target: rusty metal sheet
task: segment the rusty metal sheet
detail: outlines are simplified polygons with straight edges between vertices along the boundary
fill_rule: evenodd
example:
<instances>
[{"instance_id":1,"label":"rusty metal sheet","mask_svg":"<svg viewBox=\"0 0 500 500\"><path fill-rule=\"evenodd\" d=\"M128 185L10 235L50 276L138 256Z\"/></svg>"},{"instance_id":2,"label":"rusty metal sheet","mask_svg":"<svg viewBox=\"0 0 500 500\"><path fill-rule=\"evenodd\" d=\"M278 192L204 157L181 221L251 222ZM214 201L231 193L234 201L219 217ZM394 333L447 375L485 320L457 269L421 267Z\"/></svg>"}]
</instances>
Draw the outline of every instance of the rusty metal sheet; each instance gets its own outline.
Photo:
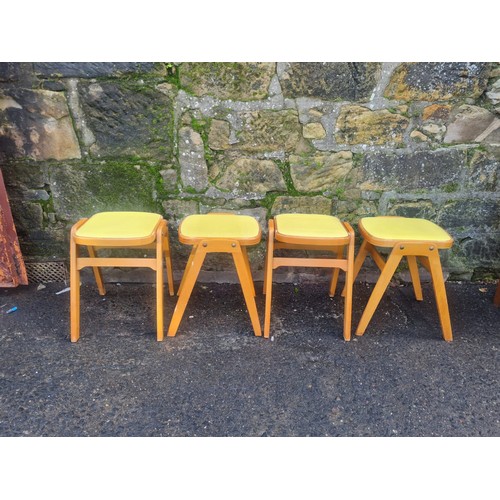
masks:
<instances>
[{"instance_id":1,"label":"rusty metal sheet","mask_svg":"<svg viewBox=\"0 0 500 500\"><path fill-rule=\"evenodd\" d=\"M28 285L28 282L24 261L22 256L16 231L1 170L0 171L0 287L14 287L20 284Z\"/></svg>"}]
</instances>

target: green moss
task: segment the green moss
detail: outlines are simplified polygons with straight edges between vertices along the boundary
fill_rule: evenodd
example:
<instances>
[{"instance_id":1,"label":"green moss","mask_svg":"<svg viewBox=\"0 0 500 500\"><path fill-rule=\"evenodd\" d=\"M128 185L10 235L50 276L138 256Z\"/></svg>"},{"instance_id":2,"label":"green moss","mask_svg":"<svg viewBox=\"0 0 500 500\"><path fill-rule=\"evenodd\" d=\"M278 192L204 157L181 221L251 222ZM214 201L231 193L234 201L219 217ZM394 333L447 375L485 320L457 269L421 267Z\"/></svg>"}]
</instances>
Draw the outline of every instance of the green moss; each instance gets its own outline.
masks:
<instances>
[{"instance_id":1,"label":"green moss","mask_svg":"<svg viewBox=\"0 0 500 500\"><path fill-rule=\"evenodd\" d=\"M263 199L259 201L259 205L267 210L267 213L268 219L271 215L271 211L277 197L280 196L280 193L272 192L270 192L266 194L266 195Z\"/></svg>"},{"instance_id":2,"label":"green moss","mask_svg":"<svg viewBox=\"0 0 500 500\"><path fill-rule=\"evenodd\" d=\"M355 168L359 167L363 164L363 160L364 156L362 153L352 153L352 160L353 168Z\"/></svg>"},{"instance_id":3,"label":"green moss","mask_svg":"<svg viewBox=\"0 0 500 500\"><path fill-rule=\"evenodd\" d=\"M448 193L452 193L458 191L459 187L458 183L449 183L442 188L444 192Z\"/></svg>"},{"instance_id":4,"label":"green moss","mask_svg":"<svg viewBox=\"0 0 500 500\"><path fill-rule=\"evenodd\" d=\"M199 133L202 139L204 147L204 154L206 163L208 167L212 166L215 160L215 155L213 151L209 148L208 143L208 136L212 120L209 118L203 120L199 120L193 117L191 119L191 128L198 133Z\"/></svg>"},{"instance_id":5,"label":"green moss","mask_svg":"<svg viewBox=\"0 0 500 500\"><path fill-rule=\"evenodd\" d=\"M295 187L292 179L290 170L290 166L289 162L285 162L277 160L275 162L278 166L283 176L287 189L288 194L292 195L292 196L300 194Z\"/></svg>"}]
</instances>

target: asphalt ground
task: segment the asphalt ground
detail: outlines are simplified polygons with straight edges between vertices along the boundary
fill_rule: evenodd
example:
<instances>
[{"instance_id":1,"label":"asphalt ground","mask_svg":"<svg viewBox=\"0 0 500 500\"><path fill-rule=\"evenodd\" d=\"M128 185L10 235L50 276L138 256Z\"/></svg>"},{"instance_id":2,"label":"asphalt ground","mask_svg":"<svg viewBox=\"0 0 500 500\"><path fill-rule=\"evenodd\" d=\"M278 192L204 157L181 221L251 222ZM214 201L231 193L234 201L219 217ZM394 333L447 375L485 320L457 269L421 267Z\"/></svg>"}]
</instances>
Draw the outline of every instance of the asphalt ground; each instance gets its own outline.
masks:
<instances>
[{"instance_id":1,"label":"asphalt ground","mask_svg":"<svg viewBox=\"0 0 500 500\"><path fill-rule=\"evenodd\" d=\"M104 299L91 284L82 284L81 339L76 343L69 342L69 293L55 294L66 286L55 282L38 291L36 285L0 290L0 436L424 436L500 436L498 357L500 345L500 310L492 302L496 284L450 282L446 284L455 340L449 344L442 339L431 284L423 284L424 302L415 302L411 284L390 286L364 336L345 342L342 337L343 299L328 297L326 284L275 284L273 290L272 340L254 337L239 285L197 283L176 337L157 342L155 328L155 288L150 284L110 284ZM374 285L356 282L353 312L353 331ZM165 295L165 318L167 326L175 305L175 298ZM257 282L257 307L263 320L264 300ZM6 314L15 305L18 310Z\"/></svg>"}]
</instances>

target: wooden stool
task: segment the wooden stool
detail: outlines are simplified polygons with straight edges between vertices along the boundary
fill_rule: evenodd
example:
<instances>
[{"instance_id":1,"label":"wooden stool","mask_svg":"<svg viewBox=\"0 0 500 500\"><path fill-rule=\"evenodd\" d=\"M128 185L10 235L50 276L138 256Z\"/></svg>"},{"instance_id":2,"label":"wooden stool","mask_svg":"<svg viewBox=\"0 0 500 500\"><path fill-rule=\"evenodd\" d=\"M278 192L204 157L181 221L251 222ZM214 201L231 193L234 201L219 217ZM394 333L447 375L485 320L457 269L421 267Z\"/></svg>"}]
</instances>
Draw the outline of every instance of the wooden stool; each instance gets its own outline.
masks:
<instances>
[{"instance_id":1,"label":"wooden stool","mask_svg":"<svg viewBox=\"0 0 500 500\"><path fill-rule=\"evenodd\" d=\"M167 223L159 214L139 212L102 212L80 220L71 228L70 243L70 294L71 342L77 342L80 336L80 270L85 267L92 267L100 295L106 294L100 267L147 267L156 271L157 341L163 340L163 254L166 261L168 288L170 295L174 295L172 267L168 236L168 228ZM100 248L156 248L156 258L122 258L98 257L96 252ZM87 246L89 257L79 257L79 245Z\"/></svg>"},{"instance_id":2,"label":"wooden stool","mask_svg":"<svg viewBox=\"0 0 500 500\"><path fill-rule=\"evenodd\" d=\"M334 297L340 268L346 272L346 294L344 306L344 339L348 342L351 338L352 295L354 255L354 232L351 226L346 222L342 222L337 218L329 215L307 214L282 214L269 221L269 229L264 280L264 292L266 296L264 331L264 337L269 337L270 327L272 284L272 274L274 269L284 266L319 267L334 268L333 274L330 286L330 296ZM334 252L336 258L307 258L274 257L274 249L325 250ZM346 256L344 257L344 249L346 249Z\"/></svg>"},{"instance_id":3,"label":"wooden stool","mask_svg":"<svg viewBox=\"0 0 500 500\"><path fill-rule=\"evenodd\" d=\"M175 336L205 257L209 253L219 252L232 254L255 335L262 336L261 329L255 301L255 291L246 249L245 246L258 244L261 239L261 230L257 220L250 216L221 213L212 213L200 215L190 215L183 219L179 228L179 242L193 246L178 291L178 299L168 331L168 336Z\"/></svg>"},{"instance_id":4,"label":"wooden stool","mask_svg":"<svg viewBox=\"0 0 500 500\"><path fill-rule=\"evenodd\" d=\"M443 337L447 341L452 341L452 332L445 287L439 254L439 249L450 248L453 244L453 240L449 234L437 225L427 220L422 219L391 216L361 218L358 227L363 240L354 264L354 278L356 277L367 255L370 254L381 272L380 276L368 301L357 328L356 335L363 335L394 273L403 257L407 259L416 299L420 302L423 298L416 258L431 274ZM392 248L386 262L375 247Z\"/></svg>"}]
</instances>

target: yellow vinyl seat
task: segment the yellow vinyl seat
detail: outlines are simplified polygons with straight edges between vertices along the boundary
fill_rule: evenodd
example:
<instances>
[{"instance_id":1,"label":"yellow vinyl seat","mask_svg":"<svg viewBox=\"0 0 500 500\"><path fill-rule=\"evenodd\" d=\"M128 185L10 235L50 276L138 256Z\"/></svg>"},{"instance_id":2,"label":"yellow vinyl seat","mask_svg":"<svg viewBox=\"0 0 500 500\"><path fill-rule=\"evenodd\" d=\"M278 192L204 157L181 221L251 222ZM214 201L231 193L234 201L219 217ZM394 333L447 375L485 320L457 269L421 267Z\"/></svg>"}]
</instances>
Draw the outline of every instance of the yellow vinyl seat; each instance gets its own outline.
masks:
<instances>
[{"instance_id":1,"label":"yellow vinyl seat","mask_svg":"<svg viewBox=\"0 0 500 500\"><path fill-rule=\"evenodd\" d=\"M165 258L169 291L170 295L174 295L172 266L169 243L167 222L159 214L143 212L120 212L100 212L89 218L80 219L72 228L70 235L70 297L71 341L76 343L80 336L80 270L86 267L92 267L100 295L106 295L101 267L145 267L156 271L157 340L162 341L164 336L163 325L163 258ZM156 249L156 254L155 258L107 257L98 257L97 250L103 248L125 248ZM80 250L83 246L87 247L88 257L80 256Z\"/></svg>"},{"instance_id":2,"label":"yellow vinyl seat","mask_svg":"<svg viewBox=\"0 0 500 500\"><path fill-rule=\"evenodd\" d=\"M261 229L256 219L250 216L227 213L211 213L198 215L190 215L184 218L179 227L179 242L193 246L178 290L178 300L168 330L168 336L175 336L183 316L186 307L205 258L208 253L230 253L233 258L255 335L262 336L260 323L255 301L255 292L246 246L258 244L261 239Z\"/></svg>"},{"instance_id":3,"label":"yellow vinyl seat","mask_svg":"<svg viewBox=\"0 0 500 500\"><path fill-rule=\"evenodd\" d=\"M407 259L416 299L419 301L423 300L417 261L421 263L431 274L438 311L443 337L447 341L452 341L452 332L447 299L439 253L440 249L450 248L453 244L453 240L447 232L435 223L421 218L411 218L395 216L379 216L360 219L358 227L363 240L354 264L354 279L357 275L369 253L381 272L381 273L362 315L355 334L363 335L394 273L403 257ZM375 247L390 248L391 250L386 262Z\"/></svg>"},{"instance_id":4,"label":"yellow vinyl seat","mask_svg":"<svg viewBox=\"0 0 500 500\"><path fill-rule=\"evenodd\" d=\"M343 335L345 340L349 342L351 335L352 293L354 255L354 233L350 225L333 216L317 214L279 214L269 221L269 228L264 279L264 292L266 296L264 330L264 337L270 336L273 269L283 266L320 267L334 269L330 285L330 296L334 297L340 269L346 273L346 291L344 305L344 316ZM303 257L299 258L285 257L278 257L274 255L275 249L290 249L326 251L334 252L334 258L321 258Z\"/></svg>"}]
</instances>

